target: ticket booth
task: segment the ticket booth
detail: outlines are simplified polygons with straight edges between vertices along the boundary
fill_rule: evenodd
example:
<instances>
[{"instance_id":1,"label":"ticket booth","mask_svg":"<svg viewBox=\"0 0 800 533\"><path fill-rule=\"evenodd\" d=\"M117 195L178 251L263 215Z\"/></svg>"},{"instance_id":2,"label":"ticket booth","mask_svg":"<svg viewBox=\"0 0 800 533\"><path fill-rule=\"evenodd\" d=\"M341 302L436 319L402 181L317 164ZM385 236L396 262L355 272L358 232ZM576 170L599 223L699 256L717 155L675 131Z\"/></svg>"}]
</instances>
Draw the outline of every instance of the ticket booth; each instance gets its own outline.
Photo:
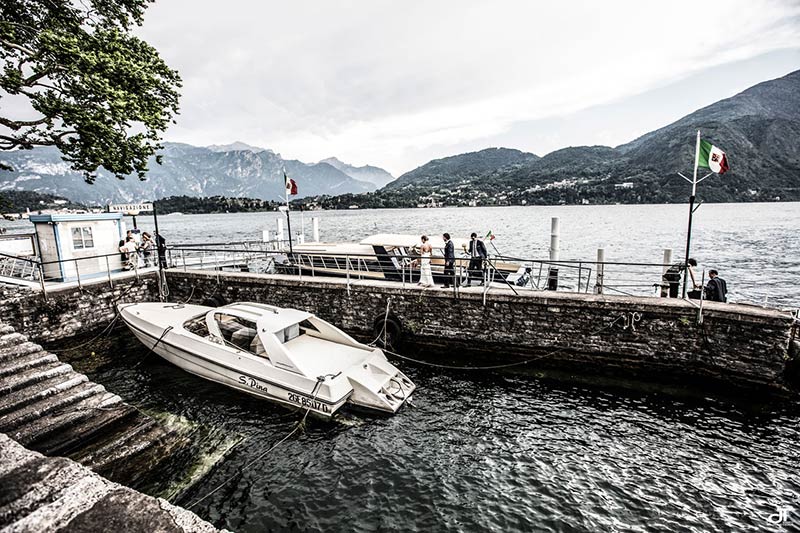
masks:
<instances>
[{"instance_id":1,"label":"ticket booth","mask_svg":"<svg viewBox=\"0 0 800 533\"><path fill-rule=\"evenodd\" d=\"M79 274L81 279L104 275L109 271L117 271L123 269L119 251L119 241L124 239L125 231L122 213L89 213L87 214L56 214L30 215L30 221L34 224L36 245L42 262L46 281L72 281L77 279Z\"/></svg>"}]
</instances>

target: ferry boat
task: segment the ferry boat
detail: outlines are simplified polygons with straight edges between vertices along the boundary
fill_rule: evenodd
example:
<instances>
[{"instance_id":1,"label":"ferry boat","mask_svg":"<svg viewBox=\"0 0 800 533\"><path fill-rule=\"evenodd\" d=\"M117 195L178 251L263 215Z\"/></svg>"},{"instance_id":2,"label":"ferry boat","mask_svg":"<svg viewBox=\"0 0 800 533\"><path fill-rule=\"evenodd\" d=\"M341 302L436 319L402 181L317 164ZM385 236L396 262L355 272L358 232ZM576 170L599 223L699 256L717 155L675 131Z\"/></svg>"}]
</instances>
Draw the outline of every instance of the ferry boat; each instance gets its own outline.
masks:
<instances>
[{"instance_id":1,"label":"ferry boat","mask_svg":"<svg viewBox=\"0 0 800 533\"><path fill-rule=\"evenodd\" d=\"M420 236L403 234L378 234L366 238L359 243L313 243L295 244L283 264L277 265L279 270L296 273L300 270L303 274L340 277L349 276L354 278L414 282L419 281L420 269L412 265L412 261L419 256ZM525 274L525 266L516 263L493 260L487 270L490 279L499 283L514 283ZM435 283L444 284L449 281L444 274L444 259L443 254L445 243L441 237L431 236L428 241L432 247L431 268ZM457 277L463 284L467 279L470 258L465 252L470 240L457 238L453 240L456 257L455 271Z\"/></svg>"},{"instance_id":2,"label":"ferry boat","mask_svg":"<svg viewBox=\"0 0 800 533\"><path fill-rule=\"evenodd\" d=\"M147 347L166 360L191 373L252 395L286 405L303 408L324 417L330 417L346 404L387 413L394 413L409 400L416 387L412 381L388 361L382 350L360 343L334 326L310 313L251 302L241 302L215 308L197 305L149 302L119 305L120 316L135 336Z\"/></svg>"}]
</instances>

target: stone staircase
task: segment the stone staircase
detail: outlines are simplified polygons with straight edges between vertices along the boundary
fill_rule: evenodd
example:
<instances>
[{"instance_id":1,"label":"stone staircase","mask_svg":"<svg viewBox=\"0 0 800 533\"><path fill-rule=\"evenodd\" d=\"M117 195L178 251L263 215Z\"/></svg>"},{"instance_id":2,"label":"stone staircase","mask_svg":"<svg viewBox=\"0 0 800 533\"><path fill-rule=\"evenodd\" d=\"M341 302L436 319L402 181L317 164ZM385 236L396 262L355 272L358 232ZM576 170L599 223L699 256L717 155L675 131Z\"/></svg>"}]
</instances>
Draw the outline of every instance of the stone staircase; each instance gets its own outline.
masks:
<instances>
[{"instance_id":1,"label":"stone staircase","mask_svg":"<svg viewBox=\"0 0 800 533\"><path fill-rule=\"evenodd\" d=\"M155 420L122 401L121 397L107 391L103 386L92 382L84 375L77 372L68 364L60 362L57 356L47 351L7 325L0 323L0 433L4 433L26 448L51 456L55 455L69 457L107 478L135 487L146 479L153 466L159 463L184 444L185 439L159 425Z\"/></svg>"},{"instance_id":2,"label":"stone staircase","mask_svg":"<svg viewBox=\"0 0 800 533\"><path fill-rule=\"evenodd\" d=\"M218 530L191 512L107 480L72 460L60 457L47 457L29 450L0 432L0 529L3 533L66 532L77 533L103 531L142 533L160 532L177 533L191 532L212 533Z\"/></svg>"}]
</instances>

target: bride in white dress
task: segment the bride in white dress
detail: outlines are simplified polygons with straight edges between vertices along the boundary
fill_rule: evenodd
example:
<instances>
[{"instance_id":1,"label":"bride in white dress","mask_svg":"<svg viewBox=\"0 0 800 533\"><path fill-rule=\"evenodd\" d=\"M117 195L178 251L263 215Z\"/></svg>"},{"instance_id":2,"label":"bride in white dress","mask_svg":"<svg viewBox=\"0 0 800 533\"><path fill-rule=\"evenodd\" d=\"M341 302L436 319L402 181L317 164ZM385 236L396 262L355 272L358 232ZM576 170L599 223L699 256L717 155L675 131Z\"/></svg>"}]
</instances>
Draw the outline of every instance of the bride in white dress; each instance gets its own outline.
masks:
<instances>
[{"instance_id":1,"label":"bride in white dress","mask_svg":"<svg viewBox=\"0 0 800 533\"><path fill-rule=\"evenodd\" d=\"M432 247L428 240L427 236L423 235L421 238L422 242L421 248L420 268L420 279L418 285L425 287L434 287L434 282L431 269L431 259Z\"/></svg>"}]
</instances>

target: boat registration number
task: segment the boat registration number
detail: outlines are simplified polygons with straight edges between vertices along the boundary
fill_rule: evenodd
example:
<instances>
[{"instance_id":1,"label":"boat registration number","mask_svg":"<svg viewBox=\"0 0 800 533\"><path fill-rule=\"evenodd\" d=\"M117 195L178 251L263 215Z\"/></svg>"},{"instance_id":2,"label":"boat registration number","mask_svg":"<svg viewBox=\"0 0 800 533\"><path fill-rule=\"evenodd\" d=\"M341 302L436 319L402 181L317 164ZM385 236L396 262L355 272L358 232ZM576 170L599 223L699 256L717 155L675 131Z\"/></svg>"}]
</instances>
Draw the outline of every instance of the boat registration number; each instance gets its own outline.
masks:
<instances>
[{"instance_id":1,"label":"boat registration number","mask_svg":"<svg viewBox=\"0 0 800 533\"><path fill-rule=\"evenodd\" d=\"M289 401L296 403L301 406L326 413L330 413L330 407L324 403L302 396L293 393L289 393L288 396Z\"/></svg>"}]
</instances>

